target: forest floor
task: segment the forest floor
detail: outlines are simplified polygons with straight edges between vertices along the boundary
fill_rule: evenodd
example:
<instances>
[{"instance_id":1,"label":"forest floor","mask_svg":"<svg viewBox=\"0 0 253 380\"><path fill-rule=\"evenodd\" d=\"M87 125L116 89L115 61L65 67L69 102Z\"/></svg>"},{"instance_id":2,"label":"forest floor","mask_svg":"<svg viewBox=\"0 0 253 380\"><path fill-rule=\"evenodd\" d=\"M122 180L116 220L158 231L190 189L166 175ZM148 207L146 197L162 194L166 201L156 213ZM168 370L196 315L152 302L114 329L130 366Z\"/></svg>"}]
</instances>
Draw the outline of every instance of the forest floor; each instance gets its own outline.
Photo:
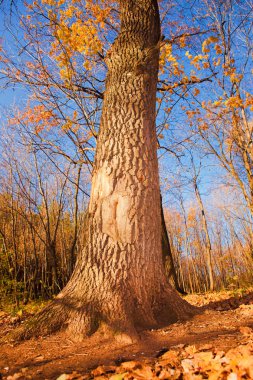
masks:
<instances>
[{"instance_id":1,"label":"forest floor","mask_svg":"<svg viewBox=\"0 0 253 380\"><path fill-rule=\"evenodd\" d=\"M19 344L15 342L2 345L0 352L0 379L13 380L44 379L72 380L76 379L83 380L93 379L102 380L107 379L114 380L185 379L226 379L230 380L245 379L253 379L253 288L243 292L234 292L208 293L200 295L189 295L185 298L191 303L198 306L209 304L209 308L189 321L176 323L159 330L147 331L143 333L141 339L138 343L125 346L115 341L109 340L97 334L81 342L75 342L63 333L38 339L26 341ZM4 335L27 317L26 313L14 316L0 310L0 336Z\"/></svg>"}]
</instances>

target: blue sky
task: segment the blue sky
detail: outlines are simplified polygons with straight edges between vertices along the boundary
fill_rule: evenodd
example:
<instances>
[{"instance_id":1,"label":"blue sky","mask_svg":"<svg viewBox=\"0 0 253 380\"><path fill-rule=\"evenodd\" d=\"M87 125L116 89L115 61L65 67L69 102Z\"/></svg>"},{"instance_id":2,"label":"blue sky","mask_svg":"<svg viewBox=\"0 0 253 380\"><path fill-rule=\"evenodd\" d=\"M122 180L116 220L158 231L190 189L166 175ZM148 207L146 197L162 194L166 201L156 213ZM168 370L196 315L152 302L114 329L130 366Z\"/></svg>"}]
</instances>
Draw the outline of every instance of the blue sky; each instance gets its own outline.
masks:
<instances>
[{"instance_id":1,"label":"blue sky","mask_svg":"<svg viewBox=\"0 0 253 380\"><path fill-rule=\"evenodd\" d=\"M10 11L8 7L10 0L6 0L5 7L0 7L0 43L4 46L14 46L14 41L9 32L8 31L9 24L11 25L15 25L15 30L18 31L19 25L16 14L16 9L13 7L10 18ZM24 89L20 87L16 86L15 88L3 88L3 85L0 81L0 107L2 108L2 112L6 111L6 107L13 106L13 104L17 105L24 100ZM18 0L16 4L17 4L20 12L24 11L24 6L22 1Z\"/></svg>"},{"instance_id":2,"label":"blue sky","mask_svg":"<svg viewBox=\"0 0 253 380\"><path fill-rule=\"evenodd\" d=\"M214 187L217 187L217 177L221 177L224 173L217 165L210 156L203 160L203 168L201 176L200 187L205 201L207 202L210 196L210 193ZM0 105L2 116L7 112L9 107L11 109L15 106L23 107L27 96L27 94L22 87L17 86L14 88L4 89L0 87ZM174 174L180 167L177 161L173 155L165 154L161 160L162 177L168 178L168 182ZM14 46L14 41L13 39L6 30L6 24L4 12L0 12L0 37L4 43L9 47ZM173 128L177 128L178 123L186 126L186 118L181 111L180 107L177 106L172 118L170 121ZM15 8L12 15L11 23L15 26L17 32L19 32L18 20L15 14ZM192 192L189 191L189 185L185 192L186 201L190 203L192 200ZM191 15L192 9L189 8L185 10L186 17ZM165 194L164 199L165 204L169 203L170 196ZM24 7L20 1L19 4L19 11L22 13ZM182 162L187 166L187 156L182 157ZM186 65L188 61L183 55L182 60ZM201 86L205 91L205 83ZM210 96L210 93L205 96ZM16 54L15 49L14 50L14 54ZM4 11L8 13L8 10Z\"/></svg>"}]
</instances>

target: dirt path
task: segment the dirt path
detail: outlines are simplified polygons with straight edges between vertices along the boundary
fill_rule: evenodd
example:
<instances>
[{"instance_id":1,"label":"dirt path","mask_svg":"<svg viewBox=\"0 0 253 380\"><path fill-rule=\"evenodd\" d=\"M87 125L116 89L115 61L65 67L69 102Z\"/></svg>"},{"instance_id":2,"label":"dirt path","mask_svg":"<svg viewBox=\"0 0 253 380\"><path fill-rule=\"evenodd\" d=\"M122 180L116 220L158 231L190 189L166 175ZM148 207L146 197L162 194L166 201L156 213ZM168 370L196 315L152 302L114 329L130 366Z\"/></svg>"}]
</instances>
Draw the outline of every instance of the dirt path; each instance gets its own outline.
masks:
<instances>
[{"instance_id":1,"label":"dirt path","mask_svg":"<svg viewBox=\"0 0 253 380\"><path fill-rule=\"evenodd\" d=\"M238 301L232 300L214 303L213 307L221 310L207 310L187 322L177 323L160 330L145 332L138 344L123 346L115 341L109 341L97 334L81 343L72 342L64 333L48 337L24 342L20 344L6 344L1 347L0 354L0 372L3 379L13 380L20 379L55 379L62 374L77 371L81 374L87 374L91 369L101 365L116 365L126 361L145 360L156 357L166 350L180 350L186 345L193 345L198 349L212 349L226 351L241 344L247 337L251 328L253 328L253 292ZM7 325L2 324L2 334ZM21 374L14 377L15 372Z\"/></svg>"}]
</instances>

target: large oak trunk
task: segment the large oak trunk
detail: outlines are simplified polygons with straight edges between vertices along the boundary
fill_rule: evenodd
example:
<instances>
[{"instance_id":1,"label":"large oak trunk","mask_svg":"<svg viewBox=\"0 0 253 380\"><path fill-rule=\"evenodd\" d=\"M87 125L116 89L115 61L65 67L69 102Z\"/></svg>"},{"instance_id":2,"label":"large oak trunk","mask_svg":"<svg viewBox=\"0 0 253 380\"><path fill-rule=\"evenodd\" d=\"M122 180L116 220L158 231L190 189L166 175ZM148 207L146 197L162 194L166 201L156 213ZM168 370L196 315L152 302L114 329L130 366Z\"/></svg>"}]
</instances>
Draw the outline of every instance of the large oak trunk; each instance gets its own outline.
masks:
<instances>
[{"instance_id":1,"label":"large oak trunk","mask_svg":"<svg viewBox=\"0 0 253 380\"><path fill-rule=\"evenodd\" d=\"M108 325L113 331L124 332L131 335L140 329L160 326L169 322L173 322L194 312L192 307L182 300L167 282L162 261L160 200L155 121L156 93L159 59L160 29L159 12L156 0L121 0L121 32L108 53L106 61L108 69L101 122L92 182L92 188L88 214L86 244L79 256L72 276L68 284L56 298L36 319L36 330L32 327L26 329L25 335L44 334L65 327L76 336L91 334L102 324Z\"/></svg>"}]
</instances>

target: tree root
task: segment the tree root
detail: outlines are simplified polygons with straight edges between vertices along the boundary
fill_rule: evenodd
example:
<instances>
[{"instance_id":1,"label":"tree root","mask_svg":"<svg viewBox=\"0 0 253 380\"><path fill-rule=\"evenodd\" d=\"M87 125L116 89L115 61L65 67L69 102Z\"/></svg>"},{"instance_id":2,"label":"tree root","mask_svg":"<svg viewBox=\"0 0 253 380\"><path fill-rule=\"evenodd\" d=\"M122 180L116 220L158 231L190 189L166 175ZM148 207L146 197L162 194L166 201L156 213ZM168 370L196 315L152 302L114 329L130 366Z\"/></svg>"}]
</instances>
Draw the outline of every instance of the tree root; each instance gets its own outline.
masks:
<instances>
[{"instance_id":1,"label":"tree root","mask_svg":"<svg viewBox=\"0 0 253 380\"><path fill-rule=\"evenodd\" d=\"M44 309L34 316L30 318L22 325L18 327L13 331L7 335L7 341L11 340L20 341L38 337L52 334L63 329L66 325L67 315L63 312L65 312L63 305L58 303L54 301L47 305Z\"/></svg>"},{"instance_id":2,"label":"tree root","mask_svg":"<svg viewBox=\"0 0 253 380\"><path fill-rule=\"evenodd\" d=\"M110 308L105 307L103 311L99 305L83 304L79 298L62 294L57 297L40 312L8 335L7 340L21 341L35 337L46 336L61 331L66 330L73 340L80 341L98 331L104 336L108 336L126 344L130 344L138 340L138 332L152 328L161 328L173 323L189 319L195 315L200 313L204 310L191 305L184 300L172 289L170 285L166 286L160 294L154 307L148 307L144 310L131 307L127 307L122 302L120 309L111 314Z\"/></svg>"},{"instance_id":3,"label":"tree root","mask_svg":"<svg viewBox=\"0 0 253 380\"><path fill-rule=\"evenodd\" d=\"M190 319L196 315L202 313L201 309L197 307L190 304L181 297L178 294L172 287L170 284L166 283L164 287L158 296L157 302L157 306L154 308L154 312L155 318L158 323L158 327L160 328L164 327L169 324L175 323L181 321L185 321Z\"/></svg>"},{"instance_id":4,"label":"tree root","mask_svg":"<svg viewBox=\"0 0 253 380\"><path fill-rule=\"evenodd\" d=\"M7 335L4 340L5 342L12 341L18 342L29 339L48 335L62 331L66 331L74 341L81 341L98 331L101 335L117 339L116 340L129 345L138 339L138 335L131 322L130 315L129 317L129 322L126 317L119 313L119 318L106 318L98 314L95 308L89 305L83 306L76 306L81 302L66 296L64 297L56 298L51 302L41 311L36 315L32 317L23 324Z\"/></svg>"}]
</instances>

